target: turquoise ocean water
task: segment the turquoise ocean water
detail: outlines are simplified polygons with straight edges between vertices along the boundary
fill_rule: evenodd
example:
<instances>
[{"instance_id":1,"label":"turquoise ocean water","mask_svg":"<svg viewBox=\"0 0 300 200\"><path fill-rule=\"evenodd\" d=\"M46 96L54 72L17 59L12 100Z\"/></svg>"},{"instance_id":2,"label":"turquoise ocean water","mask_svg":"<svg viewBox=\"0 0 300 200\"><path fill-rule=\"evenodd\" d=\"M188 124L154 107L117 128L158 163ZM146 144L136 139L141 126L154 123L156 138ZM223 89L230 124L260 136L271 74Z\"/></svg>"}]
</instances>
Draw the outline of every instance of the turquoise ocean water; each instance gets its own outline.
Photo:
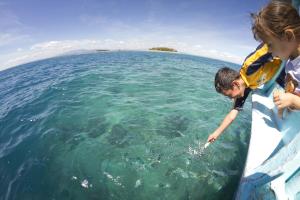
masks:
<instances>
[{"instance_id":1,"label":"turquoise ocean water","mask_svg":"<svg viewBox=\"0 0 300 200\"><path fill-rule=\"evenodd\" d=\"M231 107L231 100L216 93L213 84L215 72L224 65L236 68L240 66L212 59L180 54L151 52L118 51L114 52L102 52L53 58L26 64L0 72L0 200L20 199L24 200L93 199L105 200L116 199L133 200L150 199L182 200L201 199L232 199L244 165L249 137L251 118L249 101L235 122L222 136L218 141L204 150L203 146L208 136L218 125Z\"/></svg>"}]
</instances>

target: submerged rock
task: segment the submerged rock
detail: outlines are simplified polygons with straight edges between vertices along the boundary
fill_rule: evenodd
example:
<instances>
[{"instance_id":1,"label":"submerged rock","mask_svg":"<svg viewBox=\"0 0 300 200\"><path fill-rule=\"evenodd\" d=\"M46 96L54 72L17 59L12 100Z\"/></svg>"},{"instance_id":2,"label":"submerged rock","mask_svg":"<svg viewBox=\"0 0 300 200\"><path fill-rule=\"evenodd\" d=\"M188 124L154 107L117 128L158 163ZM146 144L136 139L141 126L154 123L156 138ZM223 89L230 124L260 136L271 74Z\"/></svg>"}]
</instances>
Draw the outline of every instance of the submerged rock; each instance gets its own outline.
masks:
<instances>
[{"instance_id":1,"label":"submerged rock","mask_svg":"<svg viewBox=\"0 0 300 200\"><path fill-rule=\"evenodd\" d=\"M122 88L118 86L113 86L108 88L107 87L107 91L111 92L113 94L118 94L122 92Z\"/></svg>"},{"instance_id":2,"label":"submerged rock","mask_svg":"<svg viewBox=\"0 0 300 200\"><path fill-rule=\"evenodd\" d=\"M59 139L64 143L65 143L69 140L73 138L74 134L75 133L79 133L84 131L84 127L83 129L80 125L76 126L71 124L64 124L66 125L61 125L58 127L59 133Z\"/></svg>"},{"instance_id":3,"label":"submerged rock","mask_svg":"<svg viewBox=\"0 0 300 200\"><path fill-rule=\"evenodd\" d=\"M108 127L108 123L106 123L106 119L103 117L95 119L93 119L89 120L88 124L88 128L87 133L88 131L88 136L91 138L95 138L100 136L106 132Z\"/></svg>"},{"instance_id":4,"label":"submerged rock","mask_svg":"<svg viewBox=\"0 0 300 200\"><path fill-rule=\"evenodd\" d=\"M112 145L118 146L119 147L123 147L129 145L128 141L129 137L128 136L128 132L122 125L118 124L117 124L113 126L108 136L107 137L108 142Z\"/></svg>"},{"instance_id":5,"label":"submerged rock","mask_svg":"<svg viewBox=\"0 0 300 200\"><path fill-rule=\"evenodd\" d=\"M60 197L63 199L69 198L70 194L70 193L67 189L63 189L60 194Z\"/></svg>"},{"instance_id":6,"label":"submerged rock","mask_svg":"<svg viewBox=\"0 0 300 200\"><path fill-rule=\"evenodd\" d=\"M184 131L186 131L189 125L189 121L186 117L178 115L173 115L165 118L164 123L164 127L159 130L158 129L158 133L170 139L184 136Z\"/></svg>"},{"instance_id":7,"label":"submerged rock","mask_svg":"<svg viewBox=\"0 0 300 200\"><path fill-rule=\"evenodd\" d=\"M169 168L165 174L165 176L171 176L174 172L176 169L175 167L170 167L172 168Z\"/></svg>"}]
</instances>

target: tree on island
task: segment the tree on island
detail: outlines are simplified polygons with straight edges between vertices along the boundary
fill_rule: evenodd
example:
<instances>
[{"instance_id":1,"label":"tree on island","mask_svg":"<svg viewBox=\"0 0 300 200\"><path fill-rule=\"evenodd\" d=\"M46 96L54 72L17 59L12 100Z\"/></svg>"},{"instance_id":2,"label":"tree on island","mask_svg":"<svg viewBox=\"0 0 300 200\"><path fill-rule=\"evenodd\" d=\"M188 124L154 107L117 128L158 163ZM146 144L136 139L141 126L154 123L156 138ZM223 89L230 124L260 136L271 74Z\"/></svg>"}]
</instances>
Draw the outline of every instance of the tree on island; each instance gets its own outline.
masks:
<instances>
[{"instance_id":1,"label":"tree on island","mask_svg":"<svg viewBox=\"0 0 300 200\"><path fill-rule=\"evenodd\" d=\"M158 51L166 51L173 52L177 52L177 50L172 48L164 47L152 47L154 48L150 48L149 50Z\"/></svg>"}]
</instances>

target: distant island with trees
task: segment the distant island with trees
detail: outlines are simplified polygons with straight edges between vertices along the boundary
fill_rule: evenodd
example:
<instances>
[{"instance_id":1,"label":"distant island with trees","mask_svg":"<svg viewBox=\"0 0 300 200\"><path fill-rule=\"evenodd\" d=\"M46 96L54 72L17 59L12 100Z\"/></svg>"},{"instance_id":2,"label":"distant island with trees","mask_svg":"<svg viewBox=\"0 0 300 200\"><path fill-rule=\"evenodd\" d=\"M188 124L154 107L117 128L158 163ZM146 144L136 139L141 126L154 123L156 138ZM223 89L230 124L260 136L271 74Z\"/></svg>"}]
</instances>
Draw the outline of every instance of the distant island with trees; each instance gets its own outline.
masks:
<instances>
[{"instance_id":1,"label":"distant island with trees","mask_svg":"<svg viewBox=\"0 0 300 200\"><path fill-rule=\"evenodd\" d=\"M96 51L102 52L103 51L111 51L107 49L96 49Z\"/></svg>"},{"instance_id":2,"label":"distant island with trees","mask_svg":"<svg viewBox=\"0 0 300 200\"><path fill-rule=\"evenodd\" d=\"M172 48L164 47L152 47L154 48L150 48L149 50L154 51L164 51L173 52L177 52L177 50Z\"/></svg>"}]
</instances>

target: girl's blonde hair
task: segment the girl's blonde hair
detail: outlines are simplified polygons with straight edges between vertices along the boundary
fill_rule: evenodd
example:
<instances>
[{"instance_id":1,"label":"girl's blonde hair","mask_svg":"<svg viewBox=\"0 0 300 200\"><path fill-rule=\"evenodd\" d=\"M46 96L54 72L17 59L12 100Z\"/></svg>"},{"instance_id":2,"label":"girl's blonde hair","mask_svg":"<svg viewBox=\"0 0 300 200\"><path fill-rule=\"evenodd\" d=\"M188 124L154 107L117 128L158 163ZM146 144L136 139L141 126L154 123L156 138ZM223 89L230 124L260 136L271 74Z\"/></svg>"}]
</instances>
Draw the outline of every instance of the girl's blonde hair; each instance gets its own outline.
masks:
<instances>
[{"instance_id":1,"label":"girl's blonde hair","mask_svg":"<svg viewBox=\"0 0 300 200\"><path fill-rule=\"evenodd\" d=\"M279 39L283 38L285 35L287 30L291 30L294 34L296 39L300 42L300 18L298 13L296 9L289 3L278 1L273 1L256 14L250 14L253 20L252 27L252 31L256 40L261 41L266 41L267 38L272 37Z\"/></svg>"}]
</instances>

